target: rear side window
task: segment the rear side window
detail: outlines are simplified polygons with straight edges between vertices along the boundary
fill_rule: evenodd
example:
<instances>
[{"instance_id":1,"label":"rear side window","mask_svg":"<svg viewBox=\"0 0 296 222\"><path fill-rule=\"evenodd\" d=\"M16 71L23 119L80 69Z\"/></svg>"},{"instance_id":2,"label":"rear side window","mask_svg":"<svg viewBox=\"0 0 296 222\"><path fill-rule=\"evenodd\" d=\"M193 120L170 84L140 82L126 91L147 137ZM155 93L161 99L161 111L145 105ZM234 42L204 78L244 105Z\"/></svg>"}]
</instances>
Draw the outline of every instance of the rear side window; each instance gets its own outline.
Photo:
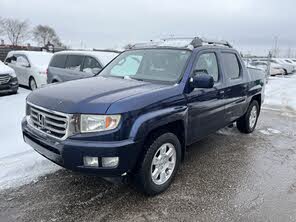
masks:
<instances>
[{"instance_id":1,"label":"rear side window","mask_svg":"<svg viewBox=\"0 0 296 222\"><path fill-rule=\"evenodd\" d=\"M80 71L83 63L83 56L77 55L68 55L68 58L67 59L65 68L68 69L78 71Z\"/></svg>"},{"instance_id":2,"label":"rear side window","mask_svg":"<svg viewBox=\"0 0 296 222\"><path fill-rule=\"evenodd\" d=\"M52 67L61 68L65 68L66 58L67 60L67 55L54 55L52 59L49 66Z\"/></svg>"},{"instance_id":3,"label":"rear side window","mask_svg":"<svg viewBox=\"0 0 296 222\"><path fill-rule=\"evenodd\" d=\"M225 74L228 78L229 79L235 79L239 78L240 74L240 67L239 62L237 58L236 54L232 53L222 53L222 60Z\"/></svg>"}]
</instances>

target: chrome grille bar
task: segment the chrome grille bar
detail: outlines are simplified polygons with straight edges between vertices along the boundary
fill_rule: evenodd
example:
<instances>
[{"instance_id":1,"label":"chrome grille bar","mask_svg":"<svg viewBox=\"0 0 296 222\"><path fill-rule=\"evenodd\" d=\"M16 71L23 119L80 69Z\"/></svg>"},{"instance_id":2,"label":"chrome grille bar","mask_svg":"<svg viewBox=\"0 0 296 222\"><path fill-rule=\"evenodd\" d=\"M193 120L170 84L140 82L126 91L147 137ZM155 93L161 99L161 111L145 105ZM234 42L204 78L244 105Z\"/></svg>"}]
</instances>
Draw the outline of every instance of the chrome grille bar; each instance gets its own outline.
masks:
<instances>
[{"instance_id":1,"label":"chrome grille bar","mask_svg":"<svg viewBox=\"0 0 296 222\"><path fill-rule=\"evenodd\" d=\"M50 110L31 104L28 103L29 109L29 124L36 129L52 137L63 140L64 139L68 136L67 134L69 126L70 116L72 115L57 112L55 111Z\"/></svg>"},{"instance_id":2,"label":"chrome grille bar","mask_svg":"<svg viewBox=\"0 0 296 222\"><path fill-rule=\"evenodd\" d=\"M9 82L11 78L11 76L7 74L3 75L0 75L0 84L5 84Z\"/></svg>"}]
</instances>

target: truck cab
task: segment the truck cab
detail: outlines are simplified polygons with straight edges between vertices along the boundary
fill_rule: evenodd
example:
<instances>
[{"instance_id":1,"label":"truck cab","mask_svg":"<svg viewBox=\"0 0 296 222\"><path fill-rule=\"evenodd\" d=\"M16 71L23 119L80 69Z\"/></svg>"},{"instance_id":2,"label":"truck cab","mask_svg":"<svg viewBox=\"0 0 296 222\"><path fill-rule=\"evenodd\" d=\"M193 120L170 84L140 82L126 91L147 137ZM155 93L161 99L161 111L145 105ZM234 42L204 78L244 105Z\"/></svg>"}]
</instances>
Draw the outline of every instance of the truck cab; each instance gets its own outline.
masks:
<instances>
[{"instance_id":1,"label":"truck cab","mask_svg":"<svg viewBox=\"0 0 296 222\"><path fill-rule=\"evenodd\" d=\"M265 76L263 72L251 70L246 68L239 54L229 43L209 41L197 37L189 39L164 39L160 41L143 44L137 44L119 55L112 61L96 77L49 86L35 91L28 96L26 116L21 124L25 142L29 144L38 152L50 160L66 168L76 171L95 174L106 177L115 176L130 177L135 187L148 195L155 195L165 191L172 182L181 163L184 158L186 147L196 142L219 129L236 122L238 129L243 133L250 133L254 131L264 97Z\"/></svg>"}]
</instances>

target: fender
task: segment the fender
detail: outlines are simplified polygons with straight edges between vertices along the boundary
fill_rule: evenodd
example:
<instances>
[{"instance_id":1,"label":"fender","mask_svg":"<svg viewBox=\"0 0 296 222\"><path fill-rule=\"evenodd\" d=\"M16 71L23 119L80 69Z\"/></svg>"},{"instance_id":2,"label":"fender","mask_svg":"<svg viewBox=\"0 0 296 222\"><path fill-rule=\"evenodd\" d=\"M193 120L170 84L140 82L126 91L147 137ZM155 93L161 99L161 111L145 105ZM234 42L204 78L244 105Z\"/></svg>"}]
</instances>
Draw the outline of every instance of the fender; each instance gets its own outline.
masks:
<instances>
[{"instance_id":1,"label":"fender","mask_svg":"<svg viewBox=\"0 0 296 222\"><path fill-rule=\"evenodd\" d=\"M188 107L186 106L176 106L150 112L140 116L134 123L130 132L130 138L133 138L135 141L144 140L148 135L153 130L157 128L168 124L177 121L181 120L183 122L185 131L185 140L186 142L187 132L187 123Z\"/></svg>"},{"instance_id":2,"label":"fender","mask_svg":"<svg viewBox=\"0 0 296 222\"><path fill-rule=\"evenodd\" d=\"M247 94L247 104L244 109L244 113L246 112L249 105L249 104L254 96L260 95L261 97L261 103L263 103L264 97L264 88L265 86L264 81L260 80L256 80L258 81L254 81L250 83L249 84L249 88Z\"/></svg>"}]
</instances>

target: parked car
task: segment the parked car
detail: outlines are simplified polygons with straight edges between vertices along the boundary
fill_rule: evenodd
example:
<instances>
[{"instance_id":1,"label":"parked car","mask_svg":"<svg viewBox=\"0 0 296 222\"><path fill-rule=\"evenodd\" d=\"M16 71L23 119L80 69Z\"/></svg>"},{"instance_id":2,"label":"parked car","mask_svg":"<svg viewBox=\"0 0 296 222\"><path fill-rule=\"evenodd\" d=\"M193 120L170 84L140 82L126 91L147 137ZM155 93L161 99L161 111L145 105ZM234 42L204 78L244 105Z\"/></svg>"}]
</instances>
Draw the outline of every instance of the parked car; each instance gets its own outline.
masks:
<instances>
[{"instance_id":1,"label":"parked car","mask_svg":"<svg viewBox=\"0 0 296 222\"><path fill-rule=\"evenodd\" d=\"M43 85L47 84L47 68L50 60L53 54L51 53L35 51L10 51L5 59L5 63L13 69L17 75L18 79L20 85L28 86L31 90L35 90Z\"/></svg>"},{"instance_id":2,"label":"parked car","mask_svg":"<svg viewBox=\"0 0 296 222\"><path fill-rule=\"evenodd\" d=\"M48 76L47 83L63 82L71 80L79 79L83 78L92 77L100 72L101 69L119 54L117 52L105 51L64 51L55 53L49 65L48 70Z\"/></svg>"},{"instance_id":3,"label":"parked car","mask_svg":"<svg viewBox=\"0 0 296 222\"><path fill-rule=\"evenodd\" d=\"M238 52L227 43L221 42L208 42L196 37L186 45L178 47L170 47L168 42L162 44L130 49L122 53L104 68L98 76L59 84L53 84L31 93L27 98L26 116L23 120L22 125L23 136L26 143L30 144L36 151L50 160L68 169L85 173L93 173L104 177L115 176L130 177L138 189L149 195L156 195L166 190L173 180L186 152L186 147L198 141L219 129L236 122L239 130L243 133L250 133L254 131L264 98L265 78L263 72L257 69L255 73L251 73L253 69L247 70Z\"/></svg>"},{"instance_id":4,"label":"parked car","mask_svg":"<svg viewBox=\"0 0 296 222\"><path fill-rule=\"evenodd\" d=\"M18 90L18 81L15 73L14 70L6 65L1 61L0 62L0 92L1 94L6 93L11 93L16 94Z\"/></svg>"},{"instance_id":5,"label":"parked car","mask_svg":"<svg viewBox=\"0 0 296 222\"><path fill-rule=\"evenodd\" d=\"M286 73L283 67L280 65L276 63L270 62L270 69L269 73L271 76L280 75L285 75ZM262 61L254 61L249 63L251 64L249 65L252 65L256 67L260 68L265 71L269 70L268 69L268 62Z\"/></svg>"},{"instance_id":6,"label":"parked car","mask_svg":"<svg viewBox=\"0 0 296 222\"><path fill-rule=\"evenodd\" d=\"M277 58L274 58L270 59L270 62L277 64L282 66L282 67L285 71L286 76L288 74L289 74L293 73L295 70L293 65L288 63L281 59ZM265 59L261 59L258 61L266 61L266 63L269 59L267 58Z\"/></svg>"},{"instance_id":7,"label":"parked car","mask_svg":"<svg viewBox=\"0 0 296 222\"><path fill-rule=\"evenodd\" d=\"M281 59L285 61L285 62L294 66L294 70L296 70L296 61L293 61L293 59L285 58Z\"/></svg>"}]
</instances>

